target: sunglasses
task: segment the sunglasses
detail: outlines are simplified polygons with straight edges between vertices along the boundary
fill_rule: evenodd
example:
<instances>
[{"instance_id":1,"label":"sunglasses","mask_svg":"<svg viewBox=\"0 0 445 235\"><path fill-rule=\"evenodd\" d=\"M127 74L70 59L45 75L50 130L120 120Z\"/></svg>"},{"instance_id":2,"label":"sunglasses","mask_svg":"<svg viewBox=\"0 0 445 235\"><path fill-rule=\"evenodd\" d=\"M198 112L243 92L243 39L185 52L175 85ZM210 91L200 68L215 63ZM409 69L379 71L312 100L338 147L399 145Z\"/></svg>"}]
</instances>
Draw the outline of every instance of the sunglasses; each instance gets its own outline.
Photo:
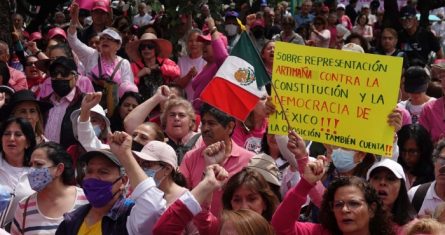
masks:
<instances>
[{"instance_id":1,"label":"sunglasses","mask_svg":"<svg viewBox=\"0 0 445 235\"><path fill-rule=\"evenodd\" d=\"M146 48L152 50L156 48L156 45L152 43L149 43L145 44L140 44L139 46L139 50L142 50Z\"/></svg>"},{"instance_id":2,"label":"sunglasses","mask_svg":"<svg viewBox=\"0 0 445 235\"><path fill-rule=\"evenodd\" d=\"M73 75L76 74L76 73L67 69L61 68L57 68L52 71L50 71L50 75L53 79L57 78L59 74L63 77L66 78L73 74Z\"/></svg>"}]
</instances>

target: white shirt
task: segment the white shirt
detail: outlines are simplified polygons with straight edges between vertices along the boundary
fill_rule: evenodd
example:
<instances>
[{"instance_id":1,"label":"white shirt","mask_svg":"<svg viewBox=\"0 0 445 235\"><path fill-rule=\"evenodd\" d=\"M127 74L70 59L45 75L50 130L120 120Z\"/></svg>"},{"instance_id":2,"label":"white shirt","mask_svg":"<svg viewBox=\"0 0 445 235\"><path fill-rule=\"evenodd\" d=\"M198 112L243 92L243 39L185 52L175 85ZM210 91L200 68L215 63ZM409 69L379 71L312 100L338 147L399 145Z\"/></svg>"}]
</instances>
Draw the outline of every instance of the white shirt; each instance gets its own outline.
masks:
<instances>
[{"instance_id":1,"label":"white shirt","mask_svg":"<svg viewBox=\"0 0 445 235\"><path fill-rule=\"evenodd\" d=\"M29 167L14 167L7 163L0 153L0 184L5 186L9 188L12 195L11 201L9 206L0 214L0 226L2 227L8 223L12 221L16 209L20 200L34 193L35 191L31 189L29 183L27 175L29 171Z\"/></svg>"},{"instance_id":2,"label":"white shirt","mask_svg":"<svg viewBox=\"0 0 445 235\"><path fill-rule=\"evenodd\" d=\"M142 16L139 14L135 15L133 18L133 24L138 25L140 27L145 26L143 25L148 25L151 20L152 20L152 16L146 13L144 13L146 14Z\"/></svg>"},{"instance_id":3,"label":"white shirt","mask_svg":"<svg viewBox=\"0 0 445 235\"><path fill-rule=\"evenodd\" d=\"M440 203L444 202L437 194L435 190L436 181L433 181L433 182L428 189L427 193L426 194L421 207L418 214L419 216L424 215L432 215L434 212L436 208ZM409 190L408 193L409 198L412 203L412 201L415 194L415 193L420 186L421 185L417 185Z\"/></svg>"},{"instance_id":4,"label":"white shirt","mask_svg":"<svg viewBox=\"0 0 445 235\"><path fill-rule=\"evenodd\" d=\"M178 61L178 65L180 69L180 77L184 77L190 70L193 67L195 67L197 71L197 74L199 74L207 63L201 56L197 58L193 59L186 55L187 56L179 57ZM187 99L190 101L194 100L193 99L194 91L192 87L192 81L196 76L196 75L190 81L185 88L185 91L187 95Z\"/></svg>"}]
</instances>

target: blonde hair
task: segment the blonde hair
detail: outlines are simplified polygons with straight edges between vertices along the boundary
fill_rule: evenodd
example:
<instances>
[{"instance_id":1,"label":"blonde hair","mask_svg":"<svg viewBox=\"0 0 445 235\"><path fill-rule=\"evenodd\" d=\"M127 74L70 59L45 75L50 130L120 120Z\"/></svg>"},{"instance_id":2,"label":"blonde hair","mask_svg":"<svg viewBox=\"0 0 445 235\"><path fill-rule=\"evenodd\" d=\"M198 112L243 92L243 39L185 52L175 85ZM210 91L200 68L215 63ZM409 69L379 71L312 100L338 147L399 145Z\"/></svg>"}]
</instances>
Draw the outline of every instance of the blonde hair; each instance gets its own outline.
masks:
<instances>
[{"instance_id":1,"label":"blonde hair","mask_svg":"<svg viewBox=\"0 0 445 235\"><path fill-rule=\"evenodd\" d=\"M445 213L445 202L443 202L439 204L434 211L433 216L434 219L439 220L439 217L441 217L441 215ZM445 221L438 221L441 222L445 222Z\"/></svg>"},{"instance_id":2,"label":"blonde hair","mask_svg":"<svg viewBox=\"0 0 445 235\"><path fill-rule=\"evenodd\" d=\"M165 130L167 122L168 113L171 108L175 107L180 106L184 107L186 114L189 118L191 122L190 130L194 130L195 128L195 122L196 118L194 110L192 105L189 101L182 98L176 97L177 98L172 98L167 100L164 106L164 108L161 114L161 127Z\"/></svg>"},{"instance_id":3,"label":"blonde hair","mask_svg":"<svg viewBox=\"0 0 445 235\"><path fill-rule=\"evenodd\" d=\"M434 219L429 218L425 219L421 219L417 221L407 228L406 235L413 235L421 233L426 234L437 235L441 235L445 234L443 231L445 230L445 225L440 223Z\"/></svg>"},{"instance_id":4,"label":"blonde hair","mask_svg":"<svg viewBox=\"0 0 445 235\"><path fill-rule=\"evenodd\" d=\"M266 235L275 235L274 231L270 224L258 213L248 209L241 209L236 211L230 210L223 210L221 219L221 225L224 225L226 223L231 223L238 234L249 235L259 235L257 234Z\"/></svg>"}]
</instances>

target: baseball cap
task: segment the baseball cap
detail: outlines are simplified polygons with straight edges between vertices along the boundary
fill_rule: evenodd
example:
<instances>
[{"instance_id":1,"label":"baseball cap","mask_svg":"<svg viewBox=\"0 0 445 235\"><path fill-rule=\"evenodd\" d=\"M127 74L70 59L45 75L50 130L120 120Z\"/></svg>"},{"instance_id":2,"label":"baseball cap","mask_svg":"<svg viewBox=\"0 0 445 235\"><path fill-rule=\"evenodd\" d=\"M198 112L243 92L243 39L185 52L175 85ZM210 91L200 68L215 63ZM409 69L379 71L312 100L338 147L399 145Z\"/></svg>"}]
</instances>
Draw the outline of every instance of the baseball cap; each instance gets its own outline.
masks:
<instances>
[{"instance_id":1,"label":"baseball cap","mask_svg":"<svg viewBox=\"0 0 445 235\"><path fill-rule=\"evenodd\" d=\"M406 179L405 174L401 165L395 161L387 158L386 158L374 163L368 171L366 176L366 180L369 180L372 173L376 168L380 168L381 167L386 168L392 172L398 179L402 179L405 181Z\"/></svg>"},{"instance_id":2,"label":"baseball cap","mask_svg":"<svg viewBox=\"0 0 445 235\"><path fill-rule=\"evenodd\" d=\"M341 50L343 51L347 51L359 53L364 53L364 51L362 47L361 46L354 43L348 43L343 46Z\"/></svg>"},{"instance_id":3,"label":"baseball cap","mask_svg":"<svg viewBox=\"0 0 445 235\"><path fill-rule=\"evenodd\" d=\"M406 92L411 93L417 93L424 92L427 90L430 79L430 76L426 73L425 69L420 66L411 66L405 71L404 76L405 77L404 84L404 88Z\"/></svg>"},{"instance_id":4,"label":"baseball cap","mask_svg":"<svg viewBox=\"0 0 445 235\"><path fill-rule=\"evenodd\" d=\"M56 36L61 36L65 39L67 38L66 33L64 30L58 27L54 27L56 28L53 28L49 30L47 36L48 34L48 39L51 39L55 37Z\"/></svg>"},{"instance_id":5,"label":"baseball cap","mask_svg":"<svg viewBox=\"0 0 445 235\"><path fill-rule=\"evenodd\" d=\"M225 15L225 17L233 17L237 18L239 15L236 11L227 11Z\"/></svg>"},{"instance_id":6,"label":"baseball cap","mask_svg":"<svg viewBox=\"0 0 445 235\"><path fill-rule=\"evenodd\" d=\"M106 29L102 31L99 35L100 36L104 35L108 35L109 36L115 40L120 41L118 42L122 43L122 39L119 33L114 30L110 29L111 28L106 28Z\"/></svg>"},{"instance_id":7,"label":"baseball cap","mask_svg":"<svg viewBox=\"0 0 445 235\"><path fill-rule=\"evenodd\" d=\"M344 10L345 9L345 5L341 3L337 5L336 9L343 9Z\"/></svg>"},{"instance_id":8,"label":"baseball cap","mask_svg":"<svg viewBox=\"0 0 445 235\"><path fill-rule=\"evenodd\" d=\"M409 17L416 16L417 12L416 9L410 6L406 6L402 8L400 12L400 16L403 17Z\"/></svg>"},{"instance_id":9,"label":"baseball cap","mask_svg":"<svg viewBox=\"0 0 445 235\"><path fill-rule=\"evenodd\" d=\"M169 145L163 142L157 141L151 141L147 144L146 144L140 152L136 151L133 151L133 154L142 159L147 161L162 162L166 163L170 165L175 169L178 167L178 159L175 150Z\"/></svg>"},{"instance_id":10,"label":"baseball cap","mask_svg":"<svg viewBox=\"0 0 445 235\"><path fill-rule=\"evenodd\" d=\"M88 163L91 159L98 156L102 156L108 159L109 160L119 168L122 168L123 170L123 167L118 159L110 150L106 149L102 149L98 150L90 151L80 156L79 161L84 163Z\"/></svg>"},{"instance_id":11,"label":"baseball cap","mask_svg":"<svg viewBox=\"0 0 445 235\"><path fill-rule=\"evenodd\" d=\"M92 11L97 10L101 10L108 13L110 12L110 8L109 7L110 5L109 1L105 0L97 0L93 2Z\"/></svg>"},{"instance_id":12,"label":"baseball cap","mask_svg":"<svg viewBox=\"0 0 445 235\"><path fill-rule=\"evenodd\" d=\"M260 27L265 28L265 25L264 20L260 19L258 19L254 21L252 25L252 29L256 27Z\"/></svg>"},{"instance_id":13,"label":"baseball cap","mask_svg":"<svg viewBox=\"0 0 445 235\"><path fill-rule=\"evenodd\" d=\"M278 173L279 171L277 166L273 158L266 154L262 153L256 155L251 158L249 162L247 167L254 170L258 171L264 177L266 181L272 184L279 186L281 185L279 180L278 179Z\"/></svg>"},{"instance_id":14,"label":"baseball cap","mask_svg":"<svg viewBox=\"0 0 445 235\"><path fill-rule=\"evenodd\" d=\"M71 71L77 71L77 66L74 60L67 57L62 56L60 57L59 57L52 62L49 67L49 71L54 71L52 70L56 68L57 64L58 65L62 66L70 70Z\"/></svg>"},{"instance_id":15,"label":"baseball cap","mask_svg":"<svg viewBox=\"0 0 445 235\"><path fill-rule=\"evenodd\" d=\"M362 7L362 9L369 9L370 8L369 4L363 4Z\"/></svg>"},{"instance_id":16,"label":"baseball cap","mask_svg":"<svg viewBox=\"0 0 445 235\"><path fill-rule=\"evenodd\" d=\"M42 34L39 32L38 31L31 33L31 34L29 38L29 41L37 41L42 39Z\"/></svg>"}]
</instances>

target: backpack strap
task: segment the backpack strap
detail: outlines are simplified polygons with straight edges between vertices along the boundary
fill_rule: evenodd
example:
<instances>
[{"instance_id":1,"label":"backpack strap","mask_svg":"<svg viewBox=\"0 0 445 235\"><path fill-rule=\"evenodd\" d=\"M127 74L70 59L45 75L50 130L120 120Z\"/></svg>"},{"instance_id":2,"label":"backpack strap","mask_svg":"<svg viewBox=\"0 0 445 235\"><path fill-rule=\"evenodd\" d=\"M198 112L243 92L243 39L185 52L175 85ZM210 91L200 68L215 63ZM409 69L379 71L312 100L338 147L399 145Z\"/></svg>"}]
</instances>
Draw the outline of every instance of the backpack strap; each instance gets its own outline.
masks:
<instances>
[{"instance_id":1,"label":"backpack strap","mask_svg":"<svg viewBox=\"0 0 445 235\"><path fill-rule=\"evenodd\" d=\"M102 76L102 69L100 56L98 56L98 73L99 71L98 77L101 78Z\"/></svg>"},{"instance_id":2,"label":"backpack strap","mask_svg":"<svg viewBox=\"0 0 445 235\"><path fill-rule=\"evenodd\" d=\"M118 63L117 65L114 69L110 77L110 80L113 81L113 79L116 73L119 69L120 68L123 61L123 59L121 59Z\"/></svg>"},{"instance_id":3,"label":"backpack strap","mask_svg":"<svg viewBox=\"0 0 445 235\"><path fill-rule=\"evenodd\" d=\"M412 200L412 204L416 211L419 212L423 203L425 197L429 188L432 183L433 182L428 182L430 183L421 184L416 191L414 195Z\"/></svg>"}]
</instances>

